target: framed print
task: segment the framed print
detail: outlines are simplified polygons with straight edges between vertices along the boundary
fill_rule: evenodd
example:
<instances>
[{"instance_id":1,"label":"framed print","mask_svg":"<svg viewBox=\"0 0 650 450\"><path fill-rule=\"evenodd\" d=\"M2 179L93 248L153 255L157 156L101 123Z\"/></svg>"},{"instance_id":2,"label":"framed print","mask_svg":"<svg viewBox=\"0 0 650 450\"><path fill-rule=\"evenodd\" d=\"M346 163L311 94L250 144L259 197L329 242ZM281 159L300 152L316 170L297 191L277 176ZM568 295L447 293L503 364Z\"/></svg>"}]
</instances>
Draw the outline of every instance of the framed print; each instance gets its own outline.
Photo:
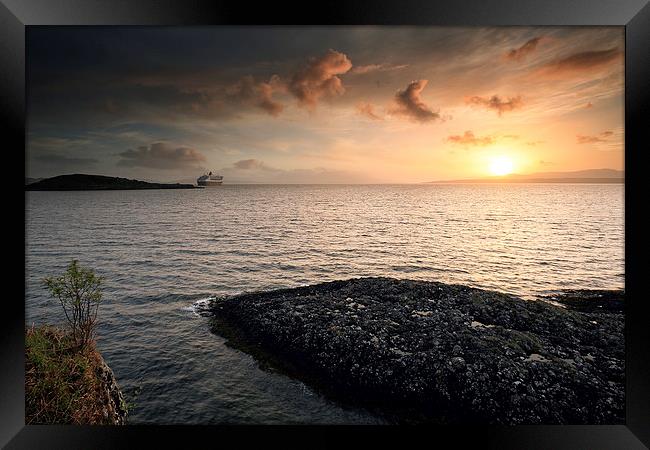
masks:
<instances>
[{"instance_id":1,"label":"framed print","mask_svg":"<svg viewBox=\"0 0 650 450\"><path fill-rule=\"evenodd\" d=\"M647 327L641 280L642 150L647 137L650 7L645 1L551 2L332 2L311 13L290 15L279 5L252 6L230 2L46 2L2 0L3 120L7 127L7 172L25 172L14 184L22 187L23 274L6 278L24 291L7 300L3 343L3 446L16 448L121 448L139 443L181 446L230 437L247 444L259 438L285 444L288 436L329 446L350 438L397 444L434 434L462 444L504 448L645 448L649 442Z\"/></svg>"}]
</instances>

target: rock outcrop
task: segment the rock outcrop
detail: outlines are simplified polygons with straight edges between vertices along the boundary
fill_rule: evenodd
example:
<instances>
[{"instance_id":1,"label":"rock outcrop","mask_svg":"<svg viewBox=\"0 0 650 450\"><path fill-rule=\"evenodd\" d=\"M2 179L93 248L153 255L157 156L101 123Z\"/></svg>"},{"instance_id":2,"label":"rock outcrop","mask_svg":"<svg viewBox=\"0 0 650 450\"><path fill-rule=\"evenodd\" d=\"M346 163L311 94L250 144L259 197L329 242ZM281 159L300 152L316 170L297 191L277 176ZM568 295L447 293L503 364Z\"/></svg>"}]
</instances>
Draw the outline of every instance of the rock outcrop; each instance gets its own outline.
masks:
<instances>
[{"instance_id":1,"label":"rock outcrop","mask_svg":"<svg viewBox=\"0 0 650 450\"><path fill-rule=\"evenodd\" d=\"M103 423L107 423L113 425L125 425L128 412L125 400L113 372L101 356L98 354L100 361L95 372L100 385L99 406L101 414L104 419Z\"/></svg>"},{"instance_id":2,"label":"rock outcrop","mask_svg":"<svg viewBox=\"0 0 650 450\"><path fill-rule=\"evenodd\" d=\"M572 291L565 307L557 306L563 296L555 296L552 304L543 299L532 301L501 293L442 283L378 278L361 278L290 289L245 294L216 300L211 308L213 330L229 339L230 344L256 356L260 362L304 381L323 393L342 402L365 407L395 423L575 424L624 424L624 317L621 310L623 292ZM601 307L586 307L596 297Z\"/></svg>"}]
</instances>

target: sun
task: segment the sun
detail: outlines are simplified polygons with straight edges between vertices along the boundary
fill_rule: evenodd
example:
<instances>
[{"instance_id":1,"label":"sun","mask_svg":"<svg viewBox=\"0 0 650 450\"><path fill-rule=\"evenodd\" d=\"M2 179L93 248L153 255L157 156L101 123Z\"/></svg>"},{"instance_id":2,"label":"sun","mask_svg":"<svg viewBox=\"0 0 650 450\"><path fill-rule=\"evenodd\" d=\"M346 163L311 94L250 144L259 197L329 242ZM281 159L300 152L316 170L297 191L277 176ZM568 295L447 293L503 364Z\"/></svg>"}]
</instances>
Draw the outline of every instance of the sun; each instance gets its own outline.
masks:
<instances>
[{"instance_id":1,"label":"sun","mask_svg":"<svg viewBox=\"0 0 650 450\"><path fill-rule=\"evenodd\" d=\"M505 156L499 156L492 159L489 166L489 169L492 174L496 176L501 176L506 175L512 173L513 169L513 163L511 159Z\"/></svg>"}]
</instances>

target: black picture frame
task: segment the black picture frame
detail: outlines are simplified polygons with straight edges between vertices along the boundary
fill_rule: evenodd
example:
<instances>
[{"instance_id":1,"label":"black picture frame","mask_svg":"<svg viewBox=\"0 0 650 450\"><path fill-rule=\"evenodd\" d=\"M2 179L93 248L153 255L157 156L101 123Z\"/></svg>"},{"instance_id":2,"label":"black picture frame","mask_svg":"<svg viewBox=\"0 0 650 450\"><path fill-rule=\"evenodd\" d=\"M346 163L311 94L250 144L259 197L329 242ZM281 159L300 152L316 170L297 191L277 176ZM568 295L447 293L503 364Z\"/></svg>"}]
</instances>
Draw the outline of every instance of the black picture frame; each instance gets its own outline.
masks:
<instances>
[{"instance_id":1,"label":"black picture frame","mask_svg":"<svg viewBox=\"0 0 650 450\"><path fill-rule=\"evenodd\" d=\"M353 437L361 439L364 444L404 445L405 439L420 438L428 445L437 445L450 439L454 446L474 445L483 447L529 449L537 448L634 449L650 446L650 349L650 328L646 323L648 301L643 294L642 216L644 208L642 152L648 147L647 115L650 111L650 5L647 0L457 0L449 1L381 0L332 1L297 5L272 2L256 4L230 1L112 0L0 0L0 115L5 133L5 153L17 154L25 144L25 27L44 25L219 25L227 24L303 25L400 25L513 26L612 25L625 27L625 130L626 380L626 424L617 426L417 427L310 427L135 426L115 427L66 426L24 426L24 282L22 302L18 301L20 293L7 295L3 302L1 335L0 444L9 448L114 448L148 446L190 448L200 439L215 445L226 445L225 438L236 438L239 446L261 438L269 445L328 446ZM16 209L24 205L24 154L5 166L13 177L10 182L21 189L22 203L16 194ZM20 264L12 264L5 274L12 288L18 290L25 273L19 276ZM24 234L24 215L6 213L19 229L4 238L16 242L13 233ZM17 260L5 254L6 261L24 261L25 241Z\"/></svg>"}]
</instances>

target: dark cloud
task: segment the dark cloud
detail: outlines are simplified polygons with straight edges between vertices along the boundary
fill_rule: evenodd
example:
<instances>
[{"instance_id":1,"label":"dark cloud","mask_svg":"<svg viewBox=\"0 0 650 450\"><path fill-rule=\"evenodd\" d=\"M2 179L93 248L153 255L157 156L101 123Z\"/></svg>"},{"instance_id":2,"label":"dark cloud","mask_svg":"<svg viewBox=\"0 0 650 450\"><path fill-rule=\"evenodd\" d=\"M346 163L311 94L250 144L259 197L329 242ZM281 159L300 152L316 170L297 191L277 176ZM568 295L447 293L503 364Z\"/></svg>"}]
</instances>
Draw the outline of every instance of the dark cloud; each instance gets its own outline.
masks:
<instances>
[{"instance_id":1,"label":"dark cloud","mask_svg":"<svg viewBox=\"0 0 650 450\"><path fill-rule=\"evenodd\" d=\"M130 149L119 154L122 159L118 162L118 166L127 167L145 167L159 169L164 169L199 168L200 164L206 161L205 156L197 150L187 147L181 147L175 148L165 143L160 142L153 143L148 146L140 146L136 150Z\"/></svg>"},{"instance_id":2,"label":"dark cloud","mask_svg":"<svg viewBox=\"0 0 650 450\"><path fill-rule=\"evenodd\" d=\"M613 131L604 131L597 135L577 135L577 143L580 144L595 143L604 142L608 142L607 138L613 135Z\"/></svg>"},{"instance_id":3,"label":"dark cloud","mask_svg":"<svg viewBox=\"0 0 650 450\"><path fill-rule=\"evenodd\" d=\"M240 100L243 104L249 104L262 109L272 116L277 116L283 111L284 107L280 102L273 100L272 96L275 91L281 90L279 77L274 76L267 82L256 82L253 76L248 75L242 78L230 91L231 98Z\"/></svg>"},{"instance_id":4,"label":"dark cloud","mask_svg":"<svg viewBox=\"0 0 650 450\"><path fill-rule=\"evenodd\" d=\"M520 108L523 104L521 97L522 96L510 97L507 100L500 98L497 94L490 97L473 96L466 100L468 104L485 108L497 111L500 117L505 112L511 111Z\"/></svg>"},{"instance_id":5,"label":"dark cloud","mask_svg":"<svg viewBox=\"0 0 650 450\"><path fill-rule=\"evenodd\" d=\"M321 58L313 58L301 69L293 75L288 85L288 90L298 99L299 105L304 106L310 109L314 109L321 97L332 97L343 94L345 90L341 80L338 76L347 72L351 69L352 64L349 58L344 54L331 49Z\"/></svg>"},{"instance_id":6,"label":"dark cloud","mask_svg":"<svg viewBox=\"0 0 650 450\"><path fill-rule=\"evenodd\" d=\"M617 60L624 54L617 46L606 50L581 52L548 63L542 67L543 72L553 74L561 74L592 69L604 66Z\"/></svg>"},{"instance_id":7,"label":"dark cloud","mask_svg":"<svg viewBox=\"0 0 650 450\"><path fill-rule=\"evenodd\" d=\"M417 80L411 82L405 89L397 92L394 99L396 105L390 112L396 115L402 115L419 122L427 122L437 120L442 120L439 112L435 112L422 101L421 94L429 80Z\"/></svg>"},{"instance_id":8,"label":"dark cloud","mask_svg":"<svg viewBox=\"0 0 650 450\"><path fill-rule=\"evenodd\" d=\"M233 166L234 168L242 170L274 170L273 168L267 165L263 161L256 159L247 159L245 160L241 160L234 163Z\"/></svg>"},{"instance_id":9,"label":"dark cloud","mask_svg":"<svg viewBox=\"0 0 650 450\"><path fill-rule=\"evenodd\" d=\"M258 111L277 117L283 110L283 105L274 98L277 92L282 92L282 88L276 76L263 80L247 76L223 80L215 79L212 86L184 86L183 80L145 84L126 76L106 83L87 80L76 83L74 92L68 89L36 89L30 104L32 118L37 122L89 128L104 127L108 124L121 123L125 121L175 124L179 121L198 119L203 120L225 120L240 119L243 113Z\"/></svg>"},{"instance_id":10,"label":"dark cloud","mask_svg":"<svg viewBox=\"0 0 650 450\"><path fill-rule=\"evenodd\" d=\"M357 111L358 113L367 117L373 120L383 120L383 117L377 114L374 107L371 103L362 102L357 105Z\"/></svg>"},{"instance_id":11,"label":"dark cloud","mask_svg":"<svg viewBox=\"0 0 650 450\"><path fill-rule=\"evenodd\" d=\"M71 157L55 154L44 154L36 157L35 156L35 160L49 164L52 164L62 166L80 166L93 165L99 161L97 159L89 158L77 158Z\"/></svg>"},{"instance_id":12,"label":"dark cloud","mask_svg":"<svg viewBox=\"0 0 650 450\"><path fill-rule=\"evenodd\" d=\"M542 37L540 36L531 39L518 48L512 49L505 54L505 58L509 60L519 61L524 59L530 54L535 51Z\"/></svg>"},{"instance_id":13,"label":"dark cloud","mask_svg":"<svg viewBox=\"0 0 650 450\"><path fill-rule=\"evenodd\" d=\"M468 146L485 146L493 144L495 141L493 137L488 135L486 136L475 136L472 131L465 131L463 135L452 135L447 138L447 141L456 144Z\"/></svg>"},{"instance_id":14,"label":"dark cloud","mask_svg":"<svg viewBox=\"0 0 650 450\"><path fill-rule=\"evenodd\" d=\"M180 85L169 84L165 85L143 85L126 79L96 86L89 81L77 85L78 96L67 91L57 92L54 98L57 102L50 102L46 111L38 111L49 117L69 123L73 121L79 126L104 126L108 123L128 121L144 122L148 121L163 122L175 121L182 118L223 119L234 117L241 109L225 92L211 92L200 89L186 88ZM61 113L61 117L56 116L56 104L67 104L67 113ZM95 99L101 95L106 96L110 101ZM39 110L45 106L36 104Z\"/></svg>"},{"instance_id":15,"label":"dark cloud","mask_svg":"<svg viewBox=\"0 0 650 450\"><path fill-rule=\"evenodd\" d=\"M115 113L119 112L119 109L114 100L110 98L107 98L105 102L105 108L107 112L111 113Z\"/></svg>"}]
</instances>

